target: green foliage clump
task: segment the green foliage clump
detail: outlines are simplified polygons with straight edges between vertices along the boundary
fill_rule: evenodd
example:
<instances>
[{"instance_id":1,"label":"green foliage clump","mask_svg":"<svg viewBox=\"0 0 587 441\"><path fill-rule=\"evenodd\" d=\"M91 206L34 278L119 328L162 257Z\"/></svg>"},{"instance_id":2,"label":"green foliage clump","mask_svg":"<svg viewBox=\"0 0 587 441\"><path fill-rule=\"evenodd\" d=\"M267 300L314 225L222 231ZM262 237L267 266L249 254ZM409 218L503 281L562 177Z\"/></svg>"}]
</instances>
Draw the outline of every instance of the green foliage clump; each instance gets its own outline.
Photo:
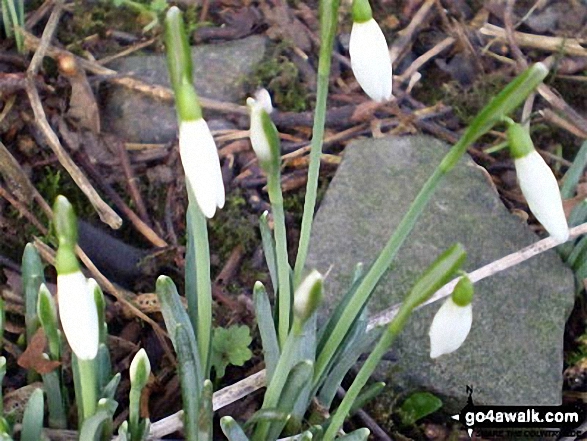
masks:
<instances>
[{"instance_id":1,"label":"green foliage clump","mask_svg":"<svg viewBox=\"0 0 587 441\"><path fill-rule=\"evenodd\" d=\"M234 325L227 328L215 328L212 343L212 354L211 363L215 370L218 378L224 377L227 365L231 364L235 366L243 366L253 355L249 347L252 341L249 327L245 325L240 326Z\"/></svg>"}]
</instances>

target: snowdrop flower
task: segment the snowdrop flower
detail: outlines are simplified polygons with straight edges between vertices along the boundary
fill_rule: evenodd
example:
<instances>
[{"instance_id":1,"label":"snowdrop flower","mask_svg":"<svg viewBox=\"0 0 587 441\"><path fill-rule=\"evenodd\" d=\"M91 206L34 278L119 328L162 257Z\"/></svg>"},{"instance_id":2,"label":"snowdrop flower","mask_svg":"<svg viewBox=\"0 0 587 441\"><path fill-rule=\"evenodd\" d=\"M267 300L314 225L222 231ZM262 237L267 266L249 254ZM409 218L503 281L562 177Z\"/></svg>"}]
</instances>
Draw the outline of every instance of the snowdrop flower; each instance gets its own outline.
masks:
<instances>
[{"instance_id":1,"label":"snowdrop flower","mask_svg":"<svg viewBox=\"0 0 587 441\"><path fill-rule=\"evenodd\" d=\"M472 306L473 286L469 278L465 275L458 282L452 294L443 304L437 312L434 318L429 331L430 343L430 358L436 358L442 355L450 353L458 349L466 339L471 328L472 322Z\"/></svg>"},{"instance_id":2,"label":"snowdrop flower","mask_svg":"<svg viewBox=\"0 0 587 441\"><path fill-rule=\"evenodd\" d=\"M75 355L81 360L93 360L97 355L99 343L99 332L98 315L93 290L95 282L89 282L81 272L74 250L77 240L77 221L71 205L65 197L58 195L54 207L54 219L55 229L59 244L55 261L57 272L57 285L59 312L62 327L68 342Z\"/></svg>"},{"instance_id":3,"label":"snowdrop flower","mask_svg":"<svg viewBox=\"0 0 587 441\"><path fill-rule=\"evenodd\" d=\"M217 208L223 208L225 201L225 195L219 159L215 142L207 124L203 118L192 120L180 120L179 129L179 147L181 159L187 182L192 189L199 207L204 215L209 218L213 217Z\"/></svg>"},{"instance_id":4,"label":"snowdrop flower","mask_svg":"<svg viewBox=\"0 0 587 441\"><path fill-rule=\"evenodd\" d=\"M537 219L554 239L561 243L567 241L569 237L569 230L562 203L561 195L557 181L552 171L534 147L528 131L519 124L510 124L507 131L508 139L515 166L520 187L531 211Z\"/></svg>"},{"instance_id":5,"label":"snowdrop flower","mask_svg":"<svg viewBox=\"0 0 587 441\"><path fill-rule=\"evenodd\" d=\"M273 110L270 95L266 89L260 89L256 93L254 98L250 97L246 100L250 111L251 121L249 134L252 146L258 158L261 167L268 173L275 171L275 167L279 167L279 158L280 150L278 132L270 118L270 114Z\"/></svg>"},{"instance_id":6,"label":"snowdrop flower","mask_svg":"<svg viewBox=\"0 0 587 441\"><path fill-rule=\"evenodd\" d=\"M181 159L186 178L186 183L192 190L195 196L197 204L204 215L209 218L213 217L217 208L223 208L225 200L224 187L216 145L208 126L202 115L202 111L197 93L193 85L193 74L191 53L183 19L180 10L175 6L168 9L165 21L165 40L170 80L174 93L179 125L179 146Z\"/></svg>"},{"instance_id":7,"label":"snowdrop flower","mask_svg":"<svg viewBox=\"0 0 587 441\"><path fill-rule=\"evenodd\" d=\"M350 37L349 50L352 70L358 82L366 94L375 101L382 102L389 100L392 95L392 67L387 44L383 32L372 16L372 12L368 0L354 0L352 7L353 24Z\"/></svg>"},{"instance_id":8,"label":"snowdrop flower","mask_svg":"<svg viewBox=\"0 0 587 441\"><path fill-rule=\"evenodd\" d=\"M313 270L304 280L296 290L294 296L294 302L293 306L294 316L303 323L309 318L319 305L322 299L322 293L323 277L317 270Z\"/></svg>"}]
</instances>

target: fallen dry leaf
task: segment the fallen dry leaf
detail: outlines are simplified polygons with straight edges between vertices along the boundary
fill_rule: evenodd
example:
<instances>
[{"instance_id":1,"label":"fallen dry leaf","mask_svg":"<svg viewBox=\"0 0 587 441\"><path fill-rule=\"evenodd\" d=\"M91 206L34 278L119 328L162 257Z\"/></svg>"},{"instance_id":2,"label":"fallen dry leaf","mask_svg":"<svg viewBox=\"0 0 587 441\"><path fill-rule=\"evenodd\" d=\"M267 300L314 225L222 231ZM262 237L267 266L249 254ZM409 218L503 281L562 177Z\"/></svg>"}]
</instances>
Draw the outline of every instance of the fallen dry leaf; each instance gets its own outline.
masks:
<instances>
[{"instance_id":1,"label":"fallen dry leaf","mask_svg":"<svg viewBox=\"0 0 587 441\"><path fill-rule=\"evenodd\" d=\"M47 340L45 336L43 328L39 328L34 335L26 349L18 359L18 365L26 369L32 369L42 375L51 372L60 366L62 362L47 359L43 354L46 346Z\"/></svg>"}]
</instances>

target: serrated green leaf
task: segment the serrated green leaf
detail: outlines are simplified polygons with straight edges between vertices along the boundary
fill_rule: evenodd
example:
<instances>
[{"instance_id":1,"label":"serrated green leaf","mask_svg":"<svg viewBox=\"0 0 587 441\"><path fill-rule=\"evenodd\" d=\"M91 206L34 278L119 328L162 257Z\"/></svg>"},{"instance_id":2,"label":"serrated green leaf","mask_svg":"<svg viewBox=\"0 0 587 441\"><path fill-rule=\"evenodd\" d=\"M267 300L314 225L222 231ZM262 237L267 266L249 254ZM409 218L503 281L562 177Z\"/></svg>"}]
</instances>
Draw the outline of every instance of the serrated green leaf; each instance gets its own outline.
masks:
<instances>
[{"instance_id":1,"label":"serrated green leaf","mask_svg":"<svg viewBox=\"0 0 587 441\"><path fill-rule=\"evenodd\" d=\"M215 369L219 378L224 376L226 367L230 364L237 366L241 366L252 357L252 353L249 347L252 341L249 328L245 325L234 325L227 328L216 328L214 332L212 347L212 365Z\"/></svg>"}]
</instances>

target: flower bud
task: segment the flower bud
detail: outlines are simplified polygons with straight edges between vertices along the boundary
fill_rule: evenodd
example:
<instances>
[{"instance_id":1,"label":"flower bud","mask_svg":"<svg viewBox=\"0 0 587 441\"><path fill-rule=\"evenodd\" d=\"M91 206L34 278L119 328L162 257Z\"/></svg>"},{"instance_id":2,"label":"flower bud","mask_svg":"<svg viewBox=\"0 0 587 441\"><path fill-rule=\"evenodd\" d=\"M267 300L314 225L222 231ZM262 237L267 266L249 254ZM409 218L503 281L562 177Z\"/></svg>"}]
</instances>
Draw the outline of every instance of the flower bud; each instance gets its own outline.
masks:
<instances>
[{"instance_id":1,"label":"flower bud","mask_svg":"<svg viewBox=\"0 0 587 441\"><path fill-rule=\"evenodd\" d=\"M266 89L261 89L255 93L255 98L248 97L247 101L250 111L251 118L250 133L250 138L252 146L258 158L260 164L266 173L271 173L276 171L279 167L280 155L280 146L278 132L270 117L273 108L270 95Z\"/></svg>"},{"instance_id":2,"label":"flower bud","mask_svg":"<svg viewBox=\"0 0 587 441\"><path fill-rule=\"evenodd\" d=\"M472 322L472 309L473 285L466 275L459 280L451 296L447 298L434 317L429 331L430 343L430 357L435 358L453 352L459 348L466 339L471 328Z\"/></svg>"},{"instance_id":3,"label":"flower bud","mask_svg":"<svg viewBox=\"0 0 587 441\"><path fill-rule=\"evenodd\" d=\"M528 204L529 208L536 218L553 238L559 242L565 242L569 236L569 230L562 203L562 199L557 181L552 171L534 147L528 131L520 125L511 123L508 128L507 133L511 153L513 157L520 188Z\"/></svg>"},{"instance_id":4,"label":"flower bud","mask_svg":"<svg viewBox=\"0 0 587 441\"><path fill-rule=\"evenodd\" d=\"M142 390L146 385L148 381L150 375L151 369L150 362L145 350L142 347L134 356L130 366L129 373L131 384L132 387L138 390Z\"/></svg>"},{"instance_id":5,"label":"flower bud","mask_svg":"<svg viewBox=\"0 0 587 441\"><path fill-rule=\"evenodd\" d=\"M313 270L303 281L295 292L294 297L294 303L293 308L295 317L302 323L306 321L313 313L319 305L322 299L322 291L323 277L317 270Z\"/></svg>"}]
</instances>

